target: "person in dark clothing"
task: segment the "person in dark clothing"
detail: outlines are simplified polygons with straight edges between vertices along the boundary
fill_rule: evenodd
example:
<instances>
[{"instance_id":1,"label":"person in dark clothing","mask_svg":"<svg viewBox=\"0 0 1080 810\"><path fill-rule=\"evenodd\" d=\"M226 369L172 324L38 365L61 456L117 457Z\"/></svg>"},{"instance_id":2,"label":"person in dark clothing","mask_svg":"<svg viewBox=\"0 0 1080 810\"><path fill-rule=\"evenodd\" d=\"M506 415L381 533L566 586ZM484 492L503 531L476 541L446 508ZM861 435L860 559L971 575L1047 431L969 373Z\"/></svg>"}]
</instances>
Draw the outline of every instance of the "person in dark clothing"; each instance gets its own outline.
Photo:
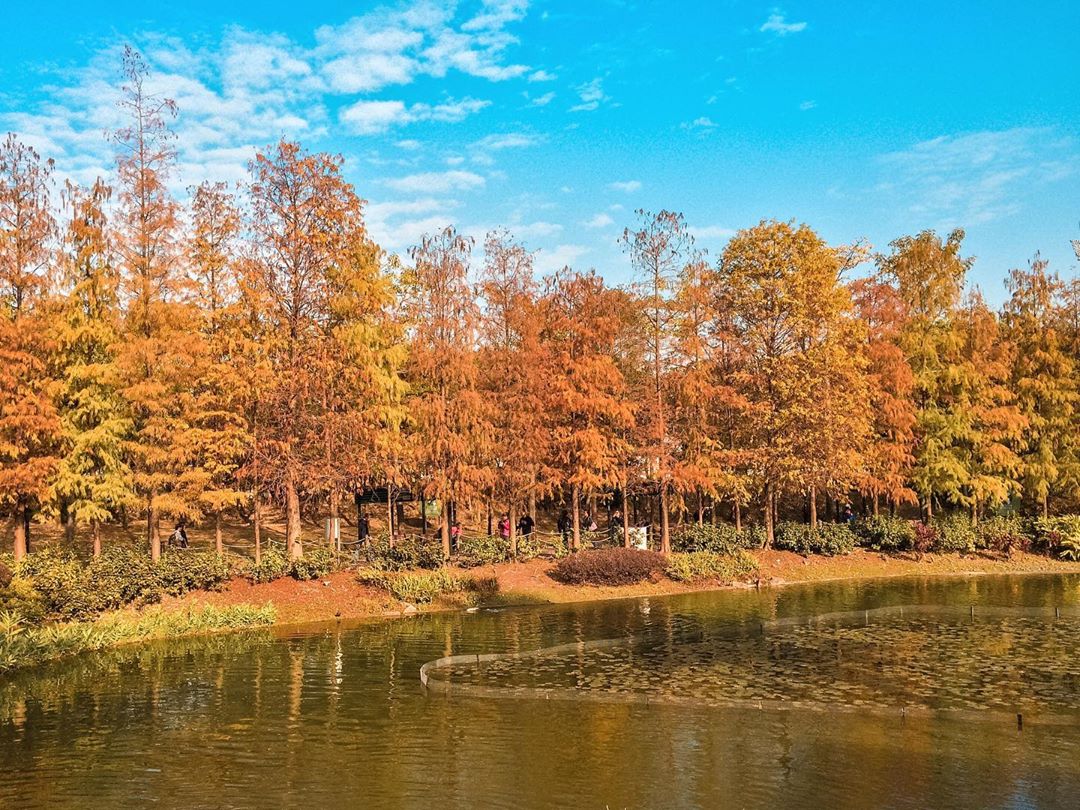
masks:
<instances>
[{"instance_id":1,"label":"person in dark clothing","mask_svg":"<svg viewBox=\"0 0 1080 810\"><path fill-rule=\"evenodd\" d=\"M572 528L572 522L568 510L563 508L559 516L557 523L557 528L562 537L563 544L568 548L570 541L570 535Z\"/></svg>"},{"instance_id":2,"label":"person in dark clothing","mask_svg":"<svg viewBox=\"0 0 1080 810\"><path fill-rule=\"evenodd\" d=\"M518 531L521 536L528 536L532 534L534 527L534 520L527 512L518 520Z\"/></svg>"},{"instance_id":3,"label":"person in dark clothing","mask_svg":"<svg viewBox=\"0 0 1080 810\"><path fill-rule=\"evenodd\" d=\"M369 520L365 514L359 518L358 529L358 540L362 543L368 539L370 535L370 525Z\"/></svg>"}]
</instances>

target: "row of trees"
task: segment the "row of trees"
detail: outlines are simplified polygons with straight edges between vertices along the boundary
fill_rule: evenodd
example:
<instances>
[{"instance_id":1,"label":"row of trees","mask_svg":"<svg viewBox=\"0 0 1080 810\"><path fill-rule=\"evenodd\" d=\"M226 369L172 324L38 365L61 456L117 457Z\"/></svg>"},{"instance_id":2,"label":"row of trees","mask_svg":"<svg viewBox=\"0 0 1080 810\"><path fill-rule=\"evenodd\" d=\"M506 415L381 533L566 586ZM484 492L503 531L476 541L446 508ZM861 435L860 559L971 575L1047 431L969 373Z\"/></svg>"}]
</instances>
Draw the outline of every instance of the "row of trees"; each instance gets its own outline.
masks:
<instances>
[{"instance_id":1,"label":"row of trees","mask_svg":"<svg viewBox=\"0 0 1080 810\"><path fill-rule=\"evenodd\" d=\"M220 551L222 514L236 509L253 523L258 556L263 501L283 507L289 553L301 555L301 508L314 503L335 519L343 497L366 486L407 487L445 503L495 502L512 516L555 493L569 498L577 545L582 497L614 492L626 521L628 492L656 498L661 548L669 548L669 515L729 509L736 524L750 508L770 537L780 502L799 501L815 523L819 498L846 499L859 492L870 509L919 504L927 516L944 506L967 509L974 518L1012 499L1043 512L1080 496L1080 283L1060 281L1039 258L1009 276L1007 304L996 312L966 286L961 232L903 237L877 256L861 245L831 247L806 225L766 221L735 235L715 262L696 249L681 214L643 212L621 240L637 275L634 285L612 288L593 272L560 271L538 281L529 252L506 231L488 234L479 268L472 263L473 242L451 229L424 238L404 259L384 254L364 230L363 202L342 175L342 160L283 141L254 158L241 188L207 182L191 190L183 207L169 190L177 159L170 124L175 104L147 91L143 60L127 51L120 104L130 123L112 136L118 158L115 178L55 191L51 164L10 134L0 148L0 504L14 523L14 554L25 553L25 529L35 511L55 512L73 533L86 526L98 552L102 523L144 516L150 553L159 555L161 517L214 523ZM846 272L872 257L875 272L849 282ZM448 552L450 510L444 508L440 531Z\"/></svg>"}]
</instances>

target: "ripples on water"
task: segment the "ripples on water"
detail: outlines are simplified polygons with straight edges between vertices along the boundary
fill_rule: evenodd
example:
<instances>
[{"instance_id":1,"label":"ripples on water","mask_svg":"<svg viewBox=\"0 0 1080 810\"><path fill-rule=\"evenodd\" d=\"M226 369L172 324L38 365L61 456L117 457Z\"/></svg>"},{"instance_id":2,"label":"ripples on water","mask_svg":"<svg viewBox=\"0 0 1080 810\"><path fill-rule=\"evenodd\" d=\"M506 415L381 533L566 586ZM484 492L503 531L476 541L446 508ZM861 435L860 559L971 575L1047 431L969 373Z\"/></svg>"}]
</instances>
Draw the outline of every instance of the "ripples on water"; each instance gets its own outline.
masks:
<instances>
[{"instance_id":1,"label":"ripples on water","mask_svg":"<svg viewBox=\"0 0 1080 810\"><path fill-rule=\"evenodd\" d=\"M834 585L437 616L278 635L266 632L144 646L88 657L0 682L0 807L726 807L776 806L797 807L1074 807L1079 788L1080 733L1075 725L1012 726L953 718L747 708L729 697L891 707L903 703L978 711L1079 712L1075 684L1078 619L1047 620L1042 612L1080 604L1075 577L1029 577ZM424 693L417 677L422 662L457 653L506 653L615 637L642 640L575 659L552 658L533 671L508 658L494 667L450 674L500 689L548 687L621 695L642 691L692 698L691 706L592 701L500 700L465 695ZM913 616L813 626L782 622L785 617L914 604L1033 606L1041 615Z\"/></svg>"}]
</instances>

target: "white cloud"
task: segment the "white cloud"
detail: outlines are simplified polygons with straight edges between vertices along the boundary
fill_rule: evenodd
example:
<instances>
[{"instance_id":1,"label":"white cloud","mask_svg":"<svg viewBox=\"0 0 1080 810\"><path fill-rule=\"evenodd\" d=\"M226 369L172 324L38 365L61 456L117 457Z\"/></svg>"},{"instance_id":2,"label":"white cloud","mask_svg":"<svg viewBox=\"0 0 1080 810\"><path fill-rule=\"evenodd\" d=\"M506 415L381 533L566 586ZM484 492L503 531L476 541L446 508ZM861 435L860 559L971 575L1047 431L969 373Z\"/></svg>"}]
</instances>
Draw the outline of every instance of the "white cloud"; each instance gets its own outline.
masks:
<instances>
[{"instance_id":1,"label":"white cloud","mask_svg":"<svg viewBox=\"0 0 1080 810\"><path fill-rule=\"evenodd\" d=\"M322 67L332 89L344 93L371 92L390 85L401 85L410 83L418 69L418 63L413 59L398 53L387 53L374 52L345 55L332 60Z\"/></svg>"},{"instance_id":2,"label":"white cloud","mask_svg":"<svg viewBox=\"0 0 1080 810\"><path fill-rule=\"evenodd\" d=\"M614 220L610 215L601 212L596 214L588 220L583 222L584 227L595 229L605 228L614 224Z\"/></svg>"},{"instance_id":3,"label":"white cloud","mask_svg":"<svg viewBox=\"0 0 1080 810\"><path fill-rule=\"evenodd\" d=\"M464 170L451 170L444 172L431 172L414 174L398 178L392 178L384 181L387 186L400 192L437 194L460 190L470 190L483 187L486 182L483 176Z\"/></svg>"},{"instance_id":4,"label":"white cloud","mask_svg":"<svg viewBox=\"0 0 1080 810\"><path fill-rule=\"evenodd\" d=\"M340 119L353 133L361 135L377 134L385 131L391 127L404 125L419 121L433 120L444 122L457 122L474 113L490 105L490 101L467 98L459 100L450 100L433 106L425 103L417 103L410 106L399 100L361 100L343 109L340 114Z\"/></svg>"},{"instance_id":5,"label":"white cloud","mask_svg":"<svg viewBox=\"0 0 1080 810\"><path fill-rule=\"evenodd\" d=\"M514 132L502 134L491 134L475 142L471 145L474 149L491 150L501 150L515 148L531 147L541 142L540 137L527 133Z\"/></svg>"},{"instance_id":6,"label":"white cloud","mask_svg":"<svg viewBox=\"0 0 1080 810\"><path fill-rule=\"evenodd\" d=\"M556 92L549 92L530 100L533 106L547 106L556 96Z\"/></svg>"},{"instance_id":7,"label":"white cloud","mask_svg":"<svg viewBox=\"0 0 1080 810\"><path fill-rule=\"evenodd\" d=\"M702 240L715 239L728 239L735 234L735 230L724 226L716 225L709 225L707 226L688 226L687 231L696 239Z\"/></svg>"},{"instance_id":8,"label":"white cloud","mask_svg":"<svg viewBox=\"0 0 1080 810\"><path fill-rule=\"evenodd\" d=\"M799 106L800 111L808 111L815 108L817 105L816 101L811 100L807 100L800 103Z\"/></svg>"},{"instance_id":9,"label":"white cloud","mask_svg":"<svg viewBox=\"0 0 1080 810\"><path fill-rule=\"evenodd\" d=\"M1074 174L1077 154L1075 139L1062 137L1051 128L1015 128L1010 130L986 131L942 136L915 144L907 149L883 155L880 160L891 182L880 187L880 193L895 193L905 201L910 212L936 226L984 223L1014 214L1022 208L1025 195Z\"/></svg>"},{"instance_id":10,"label":"white cloud","mask_svg":"<svg viewBox=\"0 0 1080 810\"><path fill-rule=\"evenodd\" d=\"M396 142L396 146L404 150L413 151L419 149L422 145L420 141L413 139L404 139Z\"/></svg>"},{"instance_id":11,"label":"white cloud","mask_svg":"<svg viewBox=\"0 0 1080 810\"><path fill-rule=\"evenodd\" d=\"M628 193L636 192L642 188L642 183L637 180L630 180L626 181L617 181L608 185L613 190Z\"/></svg>"},{"instance_id":12,"label":"white cloud","mask_svg":"<svg viewBox=\"0 0 1080 810\"><path fill-rule=\"evenodd\" d=\"M534 72L528 76L528 82L545 82L557 80L557 75L551 73L542 69Z\"/></svg>"},{"instance_id":13,"label":"white cloud","mask_svg":"<svg viewBox=\"0 0 1080 810\"><path fill-rule=\"evenodd\" d=\"M542 273L553 273L576 263L579 258L589 253L590 249L586 246L578 244L560 244L550 250L542 249L538 250L534 258L535 267Z\"/></svg>"},{"instance_id":14,"label":"white cloud","mask_svg":"<svg viewBox=\"0 0 1080 810\"><path fill-rule=\"evenodd\" d=\"M784 13L776 9L768 18L759 30L764 33L772 33L778 36L785 36L804 31L808 25L805 21L799 22L788 22Z\"/></svg>"},{"instance_id":15,"label":"white cloud","mask_svg":"<svg viewBox=\"0 0 1080 810\"><path fill-rule=\"evenodd\" d=\"M716 127L717 125L710 117L702 116L690 122L685 122L680 125L682 129L691 130L704 130L706 131Z\"/></svg>"},{"instance_id":16,"label":"white cloud","mask_svg":"<svg viewBox=\"0 0 1080 810\"><path fill-rule=\"evenodd\" d=\"M600 76L593 79L580 85L575 88L581 103L570 108L570 112L583 111L591 111L596 110L607 97L603 90L602 85L603 80Z\"/></svg>"}]
</instances>

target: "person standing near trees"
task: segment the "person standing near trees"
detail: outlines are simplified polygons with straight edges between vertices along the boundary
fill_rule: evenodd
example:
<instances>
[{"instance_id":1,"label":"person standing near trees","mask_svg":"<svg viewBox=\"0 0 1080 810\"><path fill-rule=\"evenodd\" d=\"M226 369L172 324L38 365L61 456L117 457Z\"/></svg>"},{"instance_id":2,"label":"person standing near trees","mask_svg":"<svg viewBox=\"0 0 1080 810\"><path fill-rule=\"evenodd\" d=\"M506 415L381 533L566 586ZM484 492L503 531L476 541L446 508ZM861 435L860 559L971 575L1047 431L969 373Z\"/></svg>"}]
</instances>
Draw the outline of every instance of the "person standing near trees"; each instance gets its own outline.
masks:
<instances>
[{"instance_id":1,"label":"person standing near trees","mask_svg":"<svg viewBox=\"0 0 1080 810\"><path fill-rule=\"evenodd\" d=\"M504 540L509 541L511 524L510 519L508 514L504 513L499 522L499 529L500 537Z\"/></svg>"},{"instance_id":2,"label":"person standing near trees","mask_svg":"<svg viewBox=\"0 0 1080 810\"><path fill-rule=\"evenodd\" d=\"M523 537L529 536L532 534L534 527L534 520L528 513L524 513L518 522L518 532Z\"/></svg>"},{"instance_id":3,"label":"person standing near trees","mask_svg":"<svg viewBox=\"0 0 1080 810\"><path fill-rule=\"evenodd\" d=\"M562 541L565 547L569 548L570 535L572 523L568 510L564 507L561 511L557 523L557 528L562 537Z\"/></svg>"}]
</instances>

